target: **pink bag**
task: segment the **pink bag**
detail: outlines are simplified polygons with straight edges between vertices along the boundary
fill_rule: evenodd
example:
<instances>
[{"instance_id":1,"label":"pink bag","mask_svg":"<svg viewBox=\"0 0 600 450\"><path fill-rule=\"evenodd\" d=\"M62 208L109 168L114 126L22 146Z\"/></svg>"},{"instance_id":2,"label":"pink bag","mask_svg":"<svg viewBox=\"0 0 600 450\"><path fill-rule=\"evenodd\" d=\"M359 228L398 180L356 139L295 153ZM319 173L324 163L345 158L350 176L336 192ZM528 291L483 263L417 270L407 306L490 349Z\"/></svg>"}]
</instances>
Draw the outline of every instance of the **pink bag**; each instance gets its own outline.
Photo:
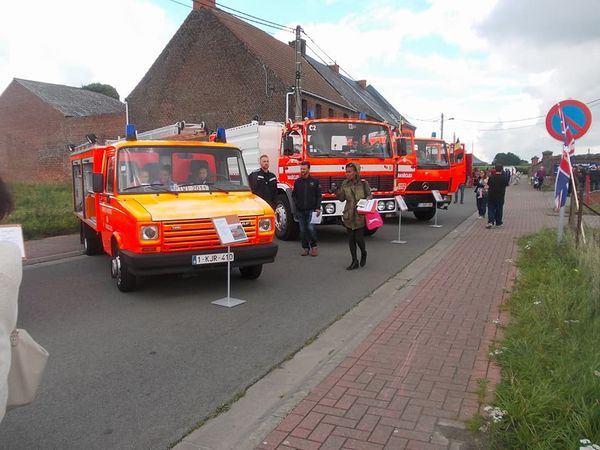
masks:
<instances>
[{"instance_id":1,"label":"pink bag","mask_svg":"<svg viewBox=\"0 0 600 450\"><path fill-rule=\"evenodd\" d=\"M378 211L375 211L364 214L366 226L368 230L373 230L379 228L383 225L383 221L381 216L379 212Z\"/></svg>"}]
</instances>

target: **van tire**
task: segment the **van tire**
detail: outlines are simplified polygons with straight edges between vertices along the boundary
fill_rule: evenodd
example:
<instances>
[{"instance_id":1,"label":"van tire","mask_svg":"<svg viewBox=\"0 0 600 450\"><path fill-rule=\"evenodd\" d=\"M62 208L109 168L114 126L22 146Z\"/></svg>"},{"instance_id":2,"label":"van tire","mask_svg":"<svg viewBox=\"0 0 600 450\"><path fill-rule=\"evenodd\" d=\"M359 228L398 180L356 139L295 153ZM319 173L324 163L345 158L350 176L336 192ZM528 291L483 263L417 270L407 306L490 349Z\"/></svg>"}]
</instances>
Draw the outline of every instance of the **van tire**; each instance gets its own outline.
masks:
<instances>
[{"instance_id":1,"label":"van tire","mask_svg":"<svg viewBox=\"0 0 600 450\"><path fill-rule=\"evenodd\" d=\"M80 240L83 245L83 251L85 255L91 256L96 255L102 252L101 240L98 234L85 223L81 222L80 227Z\"/></svg>"},{"instance_id":2,"label":"van tire","mask_svg":"<svg viewBox=\"0 0 600 450\"><path fill-rule=\"evenodd\" d=\"M134 290L136 286L136 276L129 271L125 260L121 258L118 248L113 248L113 254L111 258L111 276L116 279L117 288L122 292L129 292Z\"/></svg>"},{"instance_id":3,"label":"van tire","mask_svg":"<svg viewBox=\"0 0 600 450\"><path fill-rule=\"evenodd\" d=\"M278 239L286 241L296 239L299 233L299 228L298 224L294 219L291 206L286 195L284 194L279 194L275 206L275 224L276 228L275 233Z\"/></svg>"},{"instance_id":4,"label":"van tire","mask_svg":"<svg viewBox=\"0 0 600 450\"><path fill-rule=\"evenodd\" d=\"M239 267L239 268L242 278L252 280L256 279L261 275L263 266L264 265L260 264L258 265Z\"/></svg>"},{"instance_id":5,"label":"van tire","mask_svg":"<svg viewBox=\"0 0 600 450\"><path fill-rule=\"evenodd\" d=\"M435 216L436 211L434 207L429 209L423 210L417 210L413 211L413 213L418 220L423 221L427 221L431 219Z\"/></svg>"}]
</instances>

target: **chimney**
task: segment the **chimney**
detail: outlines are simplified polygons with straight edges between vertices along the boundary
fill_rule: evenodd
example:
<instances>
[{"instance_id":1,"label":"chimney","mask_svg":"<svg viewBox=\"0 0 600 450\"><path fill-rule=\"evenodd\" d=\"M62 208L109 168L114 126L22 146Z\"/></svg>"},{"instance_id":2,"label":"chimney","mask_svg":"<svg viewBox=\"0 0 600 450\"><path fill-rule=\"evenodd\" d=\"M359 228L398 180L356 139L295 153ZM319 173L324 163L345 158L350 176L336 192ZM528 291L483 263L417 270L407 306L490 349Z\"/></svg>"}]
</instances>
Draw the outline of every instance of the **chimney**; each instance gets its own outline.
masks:
<instances>
[{"instance_id":1,"label":"chimney","mask_svg":"<svg viewBox=\"0 0 600 450\"><path fill-rule=\"evenodd\" d=\"M358 80L357 82L362 89L366 89L367 85L367 80Z\"/></svg>"},{"instance_id":2,"label":"chimney","mask_svg":"<svg viewBox=\"0 0 600 450\"><path fill-rule=\"evenodd\" d=\"M338 65L334 63L333 65L328 65L329 70L330 69L337 74L339 74L339 69L340 69L339 65Z\"/></svg>"},{"instance_id":3,"label":"chimney","mask_svg":"<svg viewBox=\"0 0 600 450\"><path fill-rule=\"evenodd\" d=\"M212 8L216 8L216 0L192 0L193 6L193 10L197 10L202 8L203 7Z\"/></svg>"}]
</instances>

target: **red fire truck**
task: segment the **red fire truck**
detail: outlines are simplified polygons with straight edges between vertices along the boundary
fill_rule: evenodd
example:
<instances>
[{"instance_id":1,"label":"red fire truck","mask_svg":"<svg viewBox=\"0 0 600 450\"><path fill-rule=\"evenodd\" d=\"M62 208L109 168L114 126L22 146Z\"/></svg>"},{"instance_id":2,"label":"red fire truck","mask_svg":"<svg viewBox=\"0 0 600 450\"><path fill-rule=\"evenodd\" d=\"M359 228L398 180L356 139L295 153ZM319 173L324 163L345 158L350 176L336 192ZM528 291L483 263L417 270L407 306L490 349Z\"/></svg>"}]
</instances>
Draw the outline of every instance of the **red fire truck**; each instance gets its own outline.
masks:
<instances>
[{"instance_id":1,"label":"red fire truck","mask_svg":"<svg viewBox=\"0 0 600 450\"><path fill-rule=\"evenodd\" d=\"M228 141L242 149L248 168L256 167L259 155L268 154L272 165L271 170L277 174L279 195L275 209L276 219L276 235L283 240L294 239L298 233L298 225L294 217L294 203L291 195L295 180L300 177L300 162L309 161L311 165L311 175L319 180L323 195L322 206L322 224L341 223L344 204L335 198L334 190L345 180L345 167L348 162L358 162L361 167L361 178L368 181L380 212L386 214L396 213L397 207L394 198L394 146L390 125L381 122L351 118L329 118L325 119L309 119L284 126L274 122L260 124L256 122L227 130ZM369 235L375 231L366 231Z\"/></svg>"},{"instance_id":2,"label":"red fire truck","mask_svg":"<svg viewBox=\"0 0 600 450\"><path fill-rule=\"evenodd\" d=\"M430 220L435 214L436 204L431 190L438 190L445 201L436 203L438 208L446 208L451 200L451 193L455 192L464 177L465 169L464 146L459 150L451 152L448 145L441 139L431 138L414 138L412 131L403 130L396 140L397 148L396 181L396 192L404 197L405 202L418 220Z\"/></svg>"}]
</instances>

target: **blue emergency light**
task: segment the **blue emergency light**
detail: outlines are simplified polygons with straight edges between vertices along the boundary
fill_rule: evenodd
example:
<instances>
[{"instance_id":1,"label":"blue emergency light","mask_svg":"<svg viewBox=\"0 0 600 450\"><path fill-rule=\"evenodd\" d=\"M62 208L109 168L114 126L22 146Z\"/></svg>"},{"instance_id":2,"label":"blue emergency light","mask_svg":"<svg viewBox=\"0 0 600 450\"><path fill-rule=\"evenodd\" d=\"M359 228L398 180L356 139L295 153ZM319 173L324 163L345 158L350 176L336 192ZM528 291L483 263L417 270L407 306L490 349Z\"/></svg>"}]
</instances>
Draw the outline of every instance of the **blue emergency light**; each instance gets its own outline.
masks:
<instances>
[{"instance_id":1,"label":"blue emergency light","mask_svg":"<svg viewBox=\"0 0 600 450\"><path fill-rule=\"evenodd\" d=\"M126 124L126 130L125 134L128 141L137 140L137 133L136 128L134 124L128 124L130 123Z\"/></svg>"},{"instance_id":2,"label":"blue emergency light","mask_svg":"<svg viewBox=\"0 0 600 450\"><path fill-rule=\"evenodd\" d=\"M314 119L315 117L314 111L310 110L308 111L307 112L307 118L310 119Z\"/></svg>"},{"instance_id":3,"label":"blue emergency light","mask_svg":"<svg viewBox=\"0 0 600 450\"><path fill-rule=\"evenodd\" d=\"M434 130L431 134L432 139L433 138L436 138L436 133Z\"/></svg>"},{"instance_id":4,"label":"blue emergency light","mask_svg":"<svg viewBox=\"0 0 600 450\"><path fill-rule=\"evenodd\" d=\"M218 127L216 131L215 142L227 143L226 136L226 132L225 128L221 127Z\"/></svg>"},{"instance_id":5,"label":"blue emergency light","mask_svg":"<svg viewBox=\"0 0 600 450\"><path fill-rule=\"evenodd\" d=\"M359 112L358 118L361 120L366 120L367 118L366 113L362 112Z\"/></svg>"}]
</instances>

